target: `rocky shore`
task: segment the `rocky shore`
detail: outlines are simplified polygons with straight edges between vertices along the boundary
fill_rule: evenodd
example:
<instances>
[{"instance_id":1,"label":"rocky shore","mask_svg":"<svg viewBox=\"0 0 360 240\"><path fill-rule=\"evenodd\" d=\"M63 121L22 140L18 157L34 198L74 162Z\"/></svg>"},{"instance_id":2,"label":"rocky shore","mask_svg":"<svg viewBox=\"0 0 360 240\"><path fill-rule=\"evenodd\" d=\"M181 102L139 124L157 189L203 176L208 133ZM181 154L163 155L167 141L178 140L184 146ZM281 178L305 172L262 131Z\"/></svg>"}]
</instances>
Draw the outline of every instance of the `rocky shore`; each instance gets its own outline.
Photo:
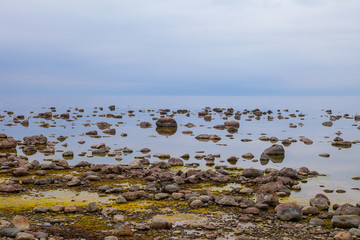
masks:
<instances>
[{"instance_id":1,"label":"rocky shore","mask_svg":"<svg viewBox=\"0 0 360 240\"><path fill-rule=\"evenodd\" d=\"M214 162L221 154L206 154L200 151L193 158L204 161L207 168L201 168L199 163L186 163L189 154L173 157L171 153L162 153L152 154L149 148L135 149L144 155L135 157L129 164L109 164L97 163L89 160L71 164L71 160L77 157L73 150L62 151L62 159L48 158L57 151L55 147L69 137L61 135L57 137L57 141L48 141L48 137L41 135L24 136L22 140L17 140L1 132L0 137L0 214L0 239L17 239L21 240L46 239L216 239L360 239L360 199L356 199L351 203L331 202L325 192L316 194L303 206L291 200L291 194L302 190L300 183L304 184L314 178L325 175L305 166L296 169L287 167L259 169L255 168L243 168L238 162L239 156L230 156L222 165ZM179 110L172 115L168 110L160 110L161 118L153 118L154 123L143 121L138 124L142 128L151 128L155 125L157 133L170 137L177 131L178 123L174 118L174 114L189 114L188 110ZM258 140L272 142L270 146L262 151L259 161L283 161L286 151L285 147L297 141L293 139L279 139L263 135ZM240 125L238 120L245 115L253 116L246 119L265 117L271 121L270 113L257 110L239 113L228 108L224 113L226 117L223 125L215 125L214 129L224 129L230 134L238 131ZM119 159L135 151L128 147L113 149L104 141L91 146L90 152L78 153L79 156L109 156ZM54 118L69 121L76 116L81 119L82 109L77 109L73 116L68 113L56 114L51 112L39 113L35 117L49 120ZM96 122L97 128L107 135L117 135L116 126L105 122ZM218 143L222 138L216 134L199 134L194 137L199 141ZM338 137L331 142L332 146L348 148L355 143ZM29 122L22 115L12 117L14 123L29 127ZM197 114L206 121L211 121L211 111L207 109ZM81 135L100 139L98 130L90 130ZM40 151L45 157L41 160L29 160L29 156ZM255 160L255 155L249 152L240 156L246 160ZM311 145L313 140L302 136L299 141ZM121 119L121 114L113 114L107 117ZM332 121L322 123L324 127L332 127ZM39 123L46 127L51 127L51 123L45 122ZM249 142L253 139L242 138L241 142ZM327 158L329 154L322 152L321 157ZM183 134L192 134L191 130L186 130ZM114 111L116 106L109 106L110 111ZM192 129L195 125L188 124L187 128ZM79 140L78 144L85 144L84 140ZM215 113L224 109L213 109ZM17 154L20 149L25 155ZM235 120L228 120L232 115ZM128 115L135 114L129 110ZM62 197L54 197L55 193Z\"/></svg>"}]
</instances>

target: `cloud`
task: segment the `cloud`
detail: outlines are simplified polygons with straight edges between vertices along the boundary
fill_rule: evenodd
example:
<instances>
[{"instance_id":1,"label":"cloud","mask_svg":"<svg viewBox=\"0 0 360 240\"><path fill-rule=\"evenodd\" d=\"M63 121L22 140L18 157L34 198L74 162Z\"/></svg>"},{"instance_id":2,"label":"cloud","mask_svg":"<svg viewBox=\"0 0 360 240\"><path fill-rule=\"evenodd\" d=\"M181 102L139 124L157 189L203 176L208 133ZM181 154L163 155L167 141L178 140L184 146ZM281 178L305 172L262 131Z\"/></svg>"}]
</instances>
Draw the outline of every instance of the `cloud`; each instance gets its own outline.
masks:
<instances>
[{"instance_id":1,"label":"cloud","mask_svg":"<svg viewBox=\"0 0 360 240\"><path fill-rule=\"evenodd\" d=\"M76 83L83 83L87 86L78 91L93 93L98 85L111 86L121 92L140 94L165 94L170 92L176 95L175 86L179 95L188 93L197 94L227 94L229 91L234 94L306 94L310 91L314 94L334 94L340 83L344 93L360 89L360 38L359 21L360 3L355 0L342 1L338 0L251 0L240 1L230 0L168 1L160 0L104 1L84 0L74 1L4 0L0 12L0 82L11 90L11 84L7 85L6 76L12 76L13 81L26 79L39 88L49 86L53 83L71 84L66 78Z\"/></svg>"}]
</instances>

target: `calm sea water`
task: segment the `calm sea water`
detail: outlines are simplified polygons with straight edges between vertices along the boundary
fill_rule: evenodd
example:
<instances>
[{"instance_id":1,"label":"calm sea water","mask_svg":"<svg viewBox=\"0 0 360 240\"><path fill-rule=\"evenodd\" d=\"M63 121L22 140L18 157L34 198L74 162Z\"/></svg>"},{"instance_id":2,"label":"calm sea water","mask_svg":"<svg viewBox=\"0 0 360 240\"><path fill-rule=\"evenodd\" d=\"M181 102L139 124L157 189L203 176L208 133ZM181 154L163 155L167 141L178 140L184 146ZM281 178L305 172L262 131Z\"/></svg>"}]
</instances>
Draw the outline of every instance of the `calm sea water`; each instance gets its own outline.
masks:
<instances>
[{"instance_id":1,"label":"calm sea water","mask_svg":"<svg viewBox=\"0 0 360 240\"><path fill-rule=\"evenodd\" d=\"M343 189L347 193L340 194L335 192L327 195L335 202L352 202L360 200L360 191L355 189L360 187L360 181L352 180L353 176L360 176L360 144L353 144L351 148L339 148L331 146L331 141L341 132L340 136L345 140L355 142L360 140L360 132L357 128L360 123L353 119L341 118L333 122L333 127L323 127L322 122L329 121L329 115L324 111L331 109L333 115L341 115L348 114L352 117L360 113L360 97L235 97L151 96L45 96L37 97L24 96L4 98L0 102L0 115L6 116L0 124L0 132L21 140L26 136L43 134L51 141L55 141L59 135L70 136L64 142L69 146L56 145L56 150L72 150L75 154L74 160L70 160L70 165L82 161L113 164L118 163L127 163L133 160L135 156L143 156L139 149L146 147L151 149L151 154L168 153L174 158L186 153L190 154L189 163L194 162L199 163L201 168L206 168L204 160L198 160L194 158L198 151L203 151L207 154L221 154L220 158L216 159L215 164L232 165L225 160L230 156L238 156L240 160L234 165L246 168L251 167L263 169L270 167L280 169L284 167L298 168L304 166L328 176L310 179L308 183L302 185L302 191L292 194L292 198L303 203L309 198L326 189ZM213 126L224 122L224 115L212 112L212 121L206 121L197 115L205 107L233 108L236 112L258 108L262 111L272 110L273 121L268 121L266 115L257 120L253 118L249 122L246 114L241 117L239 131L233 134L233 139L227 137L228 131L214 129ZM258 159L265 148L270 147L271 143L257 140L264 133L269 137L274 136L280 139L291 138L299 141L284 148L286 152L285 159L281 162L270 162L266 164L242 159L241 155L250 151ZM178 113L174 117L179 125L175 134L168 136L159 135L154 126L156 121L151 118L160 116L158 109L169 109L173 111L180 109L186 109L190 111L190 117ZM128 147L135 151L131 154L122 156L123 160L117 162L114 157L94 157L90 158L76 156L81 152L91 153L89 146L103 142L112 149ZM31 117L38 113L48 111L50 107L56 107L56 113L60 114L70 110L70 114L77 113L74 108L81 108L85 110L82 117L70 122L59 119L47 120ZM8 126L4 125L12 122L12 118L7 115L6 111L13 111L15 115L23 114L30 122L29 128L19 124ZM101 121L105 121L113 125L117 132L114 136L102 134L95 124ZM195 139L197 134L216 134L222 138L219 142L202 142ZM97 130L103 137L98 139L79 135L91 130ZM137 125L142 121L148 121L153 124L153 128L143 129ZM122 119L106 118L98 115L108 113L119 115L123 114ZM301 136L309 137L314 143L310 145L306 145L298 140ZM41 161L46 157L38 151L35 155L28 156L30 160L36 159ZM57 127L44 128L40 126L41 121L47 122ZM292 113L305 115L304 119L288 116ZM278 109L286 119L276 119ZM330 153L330 158L319 157L319 153ZM50 158L61 158L62 152L57 152ZM193 130L193 135L181 134L185 130ZM109 105L116 105L116 110L111 112L108 108ZM189 129L183 125L193 123L196 127ZM103 111L93 112L95 107L104 107ZM128 110L134 110L135 117L129 116ZM85 145L78 144L78 140L85 140ZM244 138L253 140L250 142L241 142ZM156 157L151 157L149 161L158 161ZM289 124L297 125L297 128L290 128ZM127 137L122 137L120 133L127 133ZM235 116L231 116L228 120L233 120ZM19 148L17 154L23 154ZM85 123L92 123L87 128Z\"/></svg>"}]
</instances>

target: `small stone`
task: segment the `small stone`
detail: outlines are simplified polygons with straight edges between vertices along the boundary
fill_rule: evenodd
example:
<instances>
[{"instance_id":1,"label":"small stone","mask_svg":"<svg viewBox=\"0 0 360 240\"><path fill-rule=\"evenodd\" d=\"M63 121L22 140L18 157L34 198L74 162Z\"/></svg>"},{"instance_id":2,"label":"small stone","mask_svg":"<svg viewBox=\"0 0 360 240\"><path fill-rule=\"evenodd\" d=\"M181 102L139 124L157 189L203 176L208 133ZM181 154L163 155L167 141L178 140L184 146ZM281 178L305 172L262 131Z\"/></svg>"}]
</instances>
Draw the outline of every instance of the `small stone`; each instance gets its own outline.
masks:
<instances>
[{"instance_id":1,"label":"small stone","mask_svg":"<svg viewBox=\"0 0 360 240\"><path fill-rule=\"evenodd\" d=\"M167 221L163 219L158 218L154 218L152 221L151 225L150 226L151 229L171 229L172 227L172 223Z\"/></svg>"},{"instance_id":2,"label":"small stone","mask_svg":"<svg viewBox=\"0 0 360 240\"><path fill-rule=\"evenodd\" d=\"M99 207L93 202L89 204L88 204L86 208L87 211L90 212L95 212L99 211Z\"/></svg>"},{"instance_id":3,"label":"small stone","mask_svg":"<svg viewBox=\"0 0 360 240\"><path fill-rule=\"evenodd\" d=\"M66 205L64 209L64 212L67 213L73 213L77 211L77 207L73 205Z\"/></svg>"},{"instance_id":4,"label":"small stone","mask_svg":"<svg viewBox=\"0 0 360 240\"><path fill-rule=\"evenodd\" d=\"M55 205L55 206L51 208L51 211L55 212L59 212L63 211L65 207L62 205Z\"/></svg>"},{"instance_id":5,"label":"small stone","mask_svg":"<svg viewBox=\"0 0 360 240\"><path fill-rule=\"evenodd\" d=\"M50 209L46 207L35 207L34 209L33 207L33 212L36 213L45 213L49 211Z\"/></svg>"},{"instance_id":6,"label":"small stone","mask_svg":"<svg viewBox=\"0 0 360 240\"><path fill-rule=\"evenodd\" d=\"M120 222L125 222L125 218L124 215L114 215L113 218L113 222L117 223Z\"/></svg>"},{"instance_id":7,"label":"small stone","mask_svg":"<svg viewBox=\"0 0 360 240\"><path fill-rule=\"evenodd\" d=\"M21 232L17 234L15 239L18 240L35 240L35 239L34 235L24 232Z\"/></svg>"},{"instance_id":8,"label":"small stone","mask_svg":"<svg viewBox=\"0 0 360 240\"><path fill-rule=\"evenodd\" d=\"M334 239L337 240L351 240L353 239L351 234L348 232L340 232L334 236Z\"/></svg>"},{"instance_id":9,"label":"small stone","mask_svg":"<svg viewBox=\"0 0 360 240\"><path fill-rule=\"evenodd\" d=\"M126 225L122 225L120 226L113 231L113 234L118 237L127 236L132 236L133 234L133 233L130 227Z\"/></svg>"}]
</instances>

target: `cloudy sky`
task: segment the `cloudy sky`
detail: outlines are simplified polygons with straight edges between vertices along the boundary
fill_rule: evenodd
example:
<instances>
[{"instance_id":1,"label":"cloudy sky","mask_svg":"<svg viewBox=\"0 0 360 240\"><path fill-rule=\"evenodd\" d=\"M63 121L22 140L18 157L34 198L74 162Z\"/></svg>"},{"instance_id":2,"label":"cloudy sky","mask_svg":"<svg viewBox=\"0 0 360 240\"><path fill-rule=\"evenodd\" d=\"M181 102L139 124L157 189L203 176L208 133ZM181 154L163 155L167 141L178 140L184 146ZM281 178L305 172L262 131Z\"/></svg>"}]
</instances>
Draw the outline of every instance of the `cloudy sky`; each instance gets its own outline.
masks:
<instances>
[{"instance_id":1,"label":"cloudy sky","mask_svg":"<svg viewBox=\"0 0 360 240\"><path fill-rule=\"evenodd\" d=\"M0 4L0 81L2 94L76 94L141 95L360 95L360 0L354 0L125 0L46 0L2 0Z\"/></svg>"}]
</instances>

